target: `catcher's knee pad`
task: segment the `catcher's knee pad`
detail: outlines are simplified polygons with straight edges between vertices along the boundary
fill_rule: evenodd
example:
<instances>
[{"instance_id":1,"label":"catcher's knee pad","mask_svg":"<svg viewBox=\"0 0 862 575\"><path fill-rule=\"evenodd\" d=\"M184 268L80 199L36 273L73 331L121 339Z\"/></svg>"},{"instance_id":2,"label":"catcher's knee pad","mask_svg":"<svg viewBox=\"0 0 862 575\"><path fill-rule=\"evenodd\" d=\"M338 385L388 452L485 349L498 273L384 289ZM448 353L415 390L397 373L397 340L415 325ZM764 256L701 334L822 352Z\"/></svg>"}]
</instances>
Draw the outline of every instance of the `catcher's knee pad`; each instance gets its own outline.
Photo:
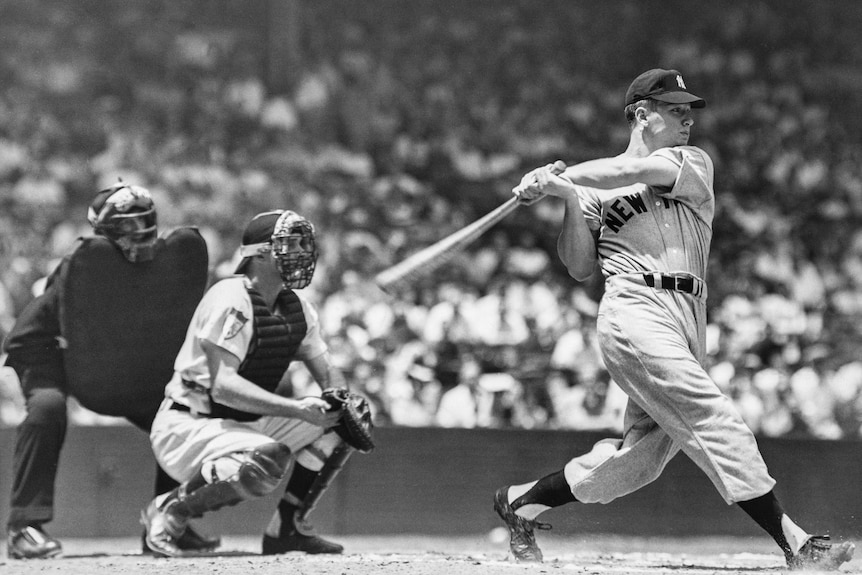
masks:
<instances>
[{"instance_id":1,"label":"catcher's knee pad","mask_svg":"<svg viewBox=\"0 0 862 575\"><path fill-rule=\"evenodd\" d=\"M291 450L283 444L274 442L269 444L265 444L249 454L248 458L241 466L237 475L238 483L241 493L247 494L251 497L258 497L268 494L277 487L285 475L291 461Z\"/></svg>"},{"instance_id":2,"label":"catcher's knee pad","mask_svg":"<svg viewBox=\"0 0 862 575\"><path fill-rule=\"evenodd\" d=\"M274 442L263 445L252 451L231 454L205 463L201 469L201 474L211 486L221 485L222 496L228 498L229 493L240 500L253 499L268 494L277 487L288 469L291 459L291 450L281 443Z\"/></svg>"}]
</instances>

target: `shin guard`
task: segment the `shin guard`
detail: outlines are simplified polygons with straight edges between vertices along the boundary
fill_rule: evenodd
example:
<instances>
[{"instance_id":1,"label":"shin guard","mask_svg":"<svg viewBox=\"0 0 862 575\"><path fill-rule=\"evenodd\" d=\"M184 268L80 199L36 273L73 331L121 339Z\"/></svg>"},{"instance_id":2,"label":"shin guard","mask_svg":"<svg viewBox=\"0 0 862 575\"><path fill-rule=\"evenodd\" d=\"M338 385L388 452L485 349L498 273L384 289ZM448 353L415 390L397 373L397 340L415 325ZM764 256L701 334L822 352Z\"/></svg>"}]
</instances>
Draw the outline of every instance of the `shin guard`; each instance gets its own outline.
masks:
<instances>
[{"instance_id":1,"label":"shin guard","mask_svg":"<svg viewBox=\"0 0 862 575\"><path fill-rule=\"evenodd\" d=\"M308 523L308 517L313 510L324 493L341 470L354 451L354 449L342 441L327 459L311 485L308 491L299 503L294 514L294 518L283 518L283 520L293 520L297 532L309 535L315 531Z\"/></svg>"},{"instance_id":2,"label":"shin guard","mask_svg":"<svg viewBox=\"0 0 862 575\"><path fill-rule=\"evenodd\" d=\"M201 470L202 481L193 480L178 487L174 511L188 517L198 517L209 511L213 511L229 506L266 495L276 488L282 480L291 460L291 453L288 447L279 443L270 443L262 446L251 452L231 455L205 464Z\"/></svg>"}]
</instances>

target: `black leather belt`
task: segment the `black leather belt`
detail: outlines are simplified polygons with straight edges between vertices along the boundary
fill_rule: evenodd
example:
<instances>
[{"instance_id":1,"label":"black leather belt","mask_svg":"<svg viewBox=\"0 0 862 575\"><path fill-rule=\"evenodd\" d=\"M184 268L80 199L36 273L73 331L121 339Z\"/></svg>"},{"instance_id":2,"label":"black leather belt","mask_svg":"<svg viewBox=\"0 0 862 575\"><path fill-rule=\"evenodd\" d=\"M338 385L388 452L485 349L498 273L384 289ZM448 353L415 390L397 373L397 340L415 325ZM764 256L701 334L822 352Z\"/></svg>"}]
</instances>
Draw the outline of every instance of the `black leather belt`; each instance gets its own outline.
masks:
<instances>
[{"instance_id":1,"label":"black leather belt","mask_svg":"<svg viewBox=\"0 0 862 575\"><path fill-rule=\"evenodd\" d=\"M646 285L650 287L658 287L662 289L672 290L690 294L694 293L695 283L695 278L692 276L660 274L642 274ZM656 275L658 275L660 285L656 286Z\"/></svg>"}]
</instances>

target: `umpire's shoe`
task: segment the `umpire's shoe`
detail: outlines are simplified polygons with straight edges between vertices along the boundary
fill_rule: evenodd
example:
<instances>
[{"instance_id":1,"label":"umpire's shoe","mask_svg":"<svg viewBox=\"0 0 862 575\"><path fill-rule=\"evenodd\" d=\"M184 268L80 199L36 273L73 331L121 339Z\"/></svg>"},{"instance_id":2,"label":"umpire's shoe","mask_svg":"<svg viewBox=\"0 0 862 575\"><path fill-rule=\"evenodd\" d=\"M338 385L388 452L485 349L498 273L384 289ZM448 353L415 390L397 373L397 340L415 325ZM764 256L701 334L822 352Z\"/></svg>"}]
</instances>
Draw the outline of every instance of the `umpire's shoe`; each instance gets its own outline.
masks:
<instances>
[{"instance_id":1,"label":"umpire's shoe","mask_svg":"<svg viewBox=\"0 0 862 575\"><path fill-rule=\"evenodd\" d=\"M62 547L59 541L50 536L37 526L26 526L22 528L10 529L8 533L7 552L9 558L16 559L41 559L54 557L62 553Z\"/></svg>"},{"instance_id":2,"label":"umpire's shoe","mask_svg":"<svg viewBox=\"0 0 862 575\"><path fill-rule=\"evenodd\" d=\"M832 544L828 535L821 536L811 536L807 542L800 548L799 552L787 558L788 567L792 570L837 570L842 564L851 560L856 546L849 542L845 542L838 544Z\"/></svg>"},{"instance_id":3,"label":"umpire's shoe","mask_svg":"<svg viewBox=\"0 0 862 575\"><path fill-rule=\"evenodd\" d=\"M537 544L534 532L535 528L544 529L550 529L549 525L518 516L508 501L508 486L497 489L494 499L494 509L507 526L510 534L510 551L513 558L519 562L543 562L543 556Z\"/></svg>"}]
</instances>

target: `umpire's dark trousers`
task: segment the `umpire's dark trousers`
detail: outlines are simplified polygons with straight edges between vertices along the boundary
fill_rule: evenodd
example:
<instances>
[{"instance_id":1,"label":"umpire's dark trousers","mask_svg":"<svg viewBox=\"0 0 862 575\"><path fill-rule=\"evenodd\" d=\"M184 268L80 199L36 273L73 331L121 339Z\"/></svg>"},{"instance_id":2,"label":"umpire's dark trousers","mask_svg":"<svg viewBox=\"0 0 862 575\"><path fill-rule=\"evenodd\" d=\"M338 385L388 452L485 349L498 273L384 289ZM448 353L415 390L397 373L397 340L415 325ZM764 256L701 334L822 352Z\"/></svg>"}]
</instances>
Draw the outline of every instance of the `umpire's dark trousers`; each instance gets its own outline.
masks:
<instances>
[{"instance_id":1,"label":"umpire's dark trousers","mask_svg":"<svg viewBox=\"0 0 862 575\"><path fill-rule=\"evenodd\" d=\"M31 525L37 526L52 520L54 513L55 483L61 451L66 436L67 424L67 396L62 351L40 349L36 351L13 350L9 352L5 363L17 372L26 406L26 417L17 429L14 453L10 512L7 523L9 530ZM178 484L157 466L155 493L160 494L172 489ZM126 415L126 419L148 433L155 415L154 410L150 413Z\"/></svg>"}]
</instances>

